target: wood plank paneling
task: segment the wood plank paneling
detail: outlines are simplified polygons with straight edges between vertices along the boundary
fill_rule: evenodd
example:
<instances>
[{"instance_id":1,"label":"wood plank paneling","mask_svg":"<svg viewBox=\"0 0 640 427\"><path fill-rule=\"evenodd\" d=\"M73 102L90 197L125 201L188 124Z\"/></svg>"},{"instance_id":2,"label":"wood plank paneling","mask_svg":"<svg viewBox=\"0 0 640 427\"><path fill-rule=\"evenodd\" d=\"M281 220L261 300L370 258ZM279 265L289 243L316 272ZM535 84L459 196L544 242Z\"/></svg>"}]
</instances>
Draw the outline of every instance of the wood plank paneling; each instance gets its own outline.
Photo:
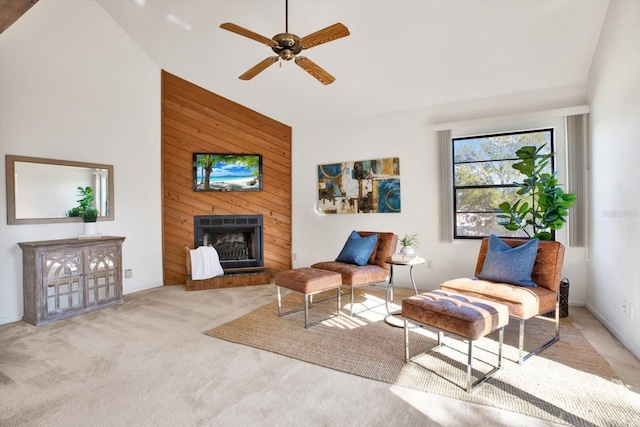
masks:
<instances>
[{"instance_id":1,"label":"wood plank paneling","mask_svg":"<svg viewBox=\"0 0 640 427\"><path fill-rule=\"evenodd\" d=\"M193 248L193 216L198 215L236 215L262 214L264 219L264 237L265 267L275 271L291 269L291 128L285 125L186 81L162 70L162 180L163 228L163 277L165 285L186 284L187 272L184 247ZM245 153L261 154L263 158L263 191L242 193L234 192L194 192L192 188L192 154L196 152Z\"/></svg>"},{"instance_id":2,"label":"wood plank paneling","mask_svg":"<svg viewBox=\"0 0 640 427\"><path fill-rule=\"evenodd\" d=\"M34 5L39 1L37 0L3 0L0 4L0 34L2 33L14 23Z\"/></svg>"}]
</instances>

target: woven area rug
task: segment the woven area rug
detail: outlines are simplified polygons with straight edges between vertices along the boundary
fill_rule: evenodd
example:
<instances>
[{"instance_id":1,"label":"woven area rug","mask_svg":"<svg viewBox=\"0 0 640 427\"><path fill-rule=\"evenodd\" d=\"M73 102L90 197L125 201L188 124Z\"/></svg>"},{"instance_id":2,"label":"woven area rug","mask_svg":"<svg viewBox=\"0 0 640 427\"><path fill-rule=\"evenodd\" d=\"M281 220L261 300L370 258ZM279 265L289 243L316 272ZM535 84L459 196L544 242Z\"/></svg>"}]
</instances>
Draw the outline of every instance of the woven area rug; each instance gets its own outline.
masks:
<instances>
[{"instance_id":1,"label":"woven area rug","mask_svg":"<svg viewBox=\"0 0 640 427\"><path fill-rule=\"evenodd\" d=\"M249 314L206 332L210 336L272 352L339 371L375 380L511 411L555 422L578 426L624 426L639 425L640 409L634 394L624 387L608 365L567 318L561 319L561 340L520 367L517 363L518 323L512 321L505 331L503 369L471 395L465 392L467 343L445 336L445 347L421 356L411 363L404 363L404 330L385 323L384 288L369 287L357 291L355 311L360 314L351 318L348 314L348 294L343 298L345 311L335 317L336 299L316 303L310 311L310 321L321 322L310 329L304 329L304 311L278 318L276 302L269 304ZM474 378L490 371L497 362L497 332L478 341L474 348ZM549 319L533 319L526 323L525 350L535 348L553 336L554 326ZM417 354L436 344L437 334L426 328L413 328L410 332L410 355ZM294 292L283 298L284 311L302 306L302 297ZM396 303L388 305L391 310L399 309L401 298L410 294L403 289L396 289Z\"/></svg>"}]
</instances>

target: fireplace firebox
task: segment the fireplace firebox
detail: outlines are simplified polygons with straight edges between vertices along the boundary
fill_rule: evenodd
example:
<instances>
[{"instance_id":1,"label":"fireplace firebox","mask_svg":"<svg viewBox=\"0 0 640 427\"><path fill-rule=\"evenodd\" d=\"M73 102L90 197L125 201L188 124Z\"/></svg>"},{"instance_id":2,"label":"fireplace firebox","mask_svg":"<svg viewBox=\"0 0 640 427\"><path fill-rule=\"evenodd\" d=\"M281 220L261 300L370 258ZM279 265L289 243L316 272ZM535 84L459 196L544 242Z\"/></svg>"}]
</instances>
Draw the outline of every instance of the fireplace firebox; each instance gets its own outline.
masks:
<instances>
[{"instance_id":1,"label":"fireplace firebox","mask_svg":"<svg viewBox=\"0 0 640 427\"><path fill-rule=\"evenodd\" d=\"M263 244L263 215L213 215L211 216L194 216L194 247L205 246L213 246L218 253L222 269L258 267L264 267Z\"/></svg>"}]
</instances>

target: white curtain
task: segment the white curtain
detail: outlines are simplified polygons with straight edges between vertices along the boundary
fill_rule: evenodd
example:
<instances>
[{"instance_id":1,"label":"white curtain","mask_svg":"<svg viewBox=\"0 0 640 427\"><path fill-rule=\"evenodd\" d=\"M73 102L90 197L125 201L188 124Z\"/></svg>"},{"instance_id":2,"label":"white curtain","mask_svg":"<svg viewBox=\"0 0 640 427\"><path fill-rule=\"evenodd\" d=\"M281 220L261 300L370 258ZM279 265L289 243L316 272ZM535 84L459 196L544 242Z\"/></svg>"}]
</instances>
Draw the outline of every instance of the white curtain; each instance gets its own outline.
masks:
<instances>
[{"instance_id":1,"label":"white curtain","mask_svg":"<svg viewBox=\"0 0 640 427\"><path fill-rule=\"evenodd\" d=\"M568 226L569 246L574 247L584 247L586 243L587 201L587 181L586 177L587 163L587 114L566 116L567 150L567 161L568 181L566 189L567 192L576 194L577 199L573 206L569 211L568 220Z\"/></svg>"},{"instance_id":2,"label":"white curtain","mask_svg":"<svg viewBox=\"0 0 640 427\"><path fill-rule=\"evenodd\" d=\"M440 242L453 242L453 186L451 130L438 131L439 152L440 162L440 181L441 185L440 192Z\"/></svg>"}]
</instances>

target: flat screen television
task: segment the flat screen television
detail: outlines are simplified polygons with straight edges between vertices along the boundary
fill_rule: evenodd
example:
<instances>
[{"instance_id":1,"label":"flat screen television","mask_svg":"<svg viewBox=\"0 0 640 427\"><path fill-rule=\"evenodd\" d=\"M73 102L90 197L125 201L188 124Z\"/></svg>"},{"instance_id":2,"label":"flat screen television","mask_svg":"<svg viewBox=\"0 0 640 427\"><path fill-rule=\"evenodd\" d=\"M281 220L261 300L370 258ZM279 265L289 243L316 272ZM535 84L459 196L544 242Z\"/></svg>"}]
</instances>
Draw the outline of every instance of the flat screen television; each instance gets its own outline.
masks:
<instances>
[{"instance_id":1,"label":"flat screen television","mask_svg":"<svg viewBox=\"0 0 640 427\"><path fill-rule=\"evenodd\" d=\"M262 156L257 154L200 153L193 153L193 191L226 191L245 192L262 191Z\"/></svg>"}]
</instances>

